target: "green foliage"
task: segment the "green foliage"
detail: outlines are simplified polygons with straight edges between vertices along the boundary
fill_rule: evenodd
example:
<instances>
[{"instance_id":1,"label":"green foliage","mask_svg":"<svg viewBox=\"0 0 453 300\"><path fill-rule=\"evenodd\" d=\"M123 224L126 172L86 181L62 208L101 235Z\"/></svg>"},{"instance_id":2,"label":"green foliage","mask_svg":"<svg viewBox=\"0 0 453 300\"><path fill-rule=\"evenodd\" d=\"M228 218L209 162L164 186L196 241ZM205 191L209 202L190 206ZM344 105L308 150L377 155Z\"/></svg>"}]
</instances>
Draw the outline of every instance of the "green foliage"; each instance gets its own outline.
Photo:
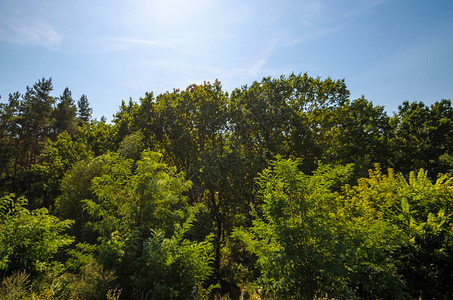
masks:
<instances>
[{"instance_id":1,"label":"green foliage","mask_svg":"<svg viewBox=\"0 0 453 300\"><path fill-rule=\"evenodd\" d=\"M49 95L53 89L52 80L43 78L43 79L34 84L32 88L28 87L26 92L19 103L20 118L19 121L24 135L23 138L29 142L32 147L30 155L33 163L36 158L33 147L36 147L38 142L43 140L49 136L53 119L52 112L55 99Z\"/></svg>"},{"instance_id":2,"label":"green foliage","mask_svg":"<svg viewBox=\"0 0 453 300\"><path fill-rule=\"evenodd\" d=\"M193 242L183 237L195 221L193 208L188 207L183 193L187 192L191 185L191 181L186 181L182 173L176 173L176 168L172 168L161 162L161 154L144 150L141 159L136 162L134 167L133 161L115 153L108 153L93 160L101 160L99 175L91 179L91 188L94 197L83 200L85 210L90 214L94 228L100 233L99 260L108 268L114 269L119 277L118 281L124 289L125 295L144 298L185 298L195 296L200 289L202 284L211 273L211 264L212 246L210 239L200 242Z\"/></svg>"},{"instance_id":3,"label":"green foliage","mask_svg":"<svg viewBox=\"0 0 453 300\"><path fill-rule=\"evenodd\" d=\"M25 94L21 95L18 92L10 96L9 102L3 111L4 127L6 138L6 151L12 151L12 155L8 157L4 164L7 168L7 177L10 181L10 186L6 193L13 192L18 192L22 193L30 189L32 180L30 171L32 164L36 163L42 148L41 143L51 136L52 132L53 118L53 106L56 100L49 95L53 88L51 79L43 79L34 84L32 88L27 87Z\"/></svg>"},{"instance_id":4,"label":"green foliage","mask_svg":"<svg viewBox=\"0 0 453 300\"><path fill-rule=\"evenodd\" d=\"M123 101L113 120L113 125L91 119L92 111L84 94L77 103L77 111L70 91L67 87L60 97L52 97L52 80L44 78L22 93L10 94L8 102L0 104L0 197L0 253L0 275L4 277L0 297L57 299L180 298L232 297L246 297L249 292L256 296L299 298L329 297L346 298L452 298L453 197L451 175L436 175L453 171L453 112L449 99L427 106L420 102L403 102L395 116L389 118L382 107L374 105L363 97L352 101L344 80L320 79L302 73L276 78L269 77L226 94L218 80L158 95L149 92L137 103ZM384 174L378 165L367 176L367 171L375 162L396 168ZM58 251L75 240L79 242L62 255Z\"/></svg>"},{"instance_id":5,"label":"green foliage","mask_svg":"<svg viewBox=\"0 0 453 300\"><path fill-rule=\"evenodd\" d=\"M101 176L109 162L107 156L101 156L93 158L88 158L75 163L65 174L60 184L61 194L55 201L55 211L56 215L62 218L70 218L75 220L75 224L71 233L76 237L78 241L87 241L92 243L96 241L96 237L90 229L85 226L89 220L89 216L83 209L83 204L82 200L89 199L96 199L96 197L91 190L91 181L94 177Z\"/></svg>"},{"instance_id":6,"label":"green foliage","mask_svg":"<svg viewBox=\"0 0 453 300\"><path fill-rule=\"evenodd\" d=\"M97 221L94 225L101 235L108 236L114 231L129 232L133 227L145 234L150 228L160 227L171 233L175 221L181 220L182 210L185 206L186 198L182 194L190 188L192 182L184 180L184 174L176 172L176 168L169 167L160 161L160 154L154 152L146 151L142 155L142 159L136 162L136 168L133 174L132 165L132 160L126 159L115 153L108 153L102 157L104 161L102 174L91 180L91 188L98 201L89 199L84 200L85 208Z\"/></svg>"},{"instance_id":7,"label":"green foliage","mask_svg":"<svg viewBox=\"0 0 453 300\"><path fill-rule=\"evenodd\" d=\"M144 263L133 280L135 294L142 299L184 299L195 298L203 293L202 283L212 274L212 238L209 238L202 242L192 242L183 238L184 234L191 225L194 219L190 219L181 227L177 228L175 234L169 238L165 238L163 231L154 231L151 236L144 242L143 249L143 255L140 260Z\"/></svg>"},{"instance_id":8,"label":"green foliage","mask_svg":"<svg viewBox=\"0 0 453 300\"><path fill-rule=\"evenodd\" d=\"M73 238L63 233L74 223L69 220L62 221L48 213L47 209L43 208L31 211L22 206L26 204L25 198L20 198L16 201L13 195L0 198L0 207L2 211L0 222L0 271L3 275L10 274L14 271L19 270L25 270L34 277L40 274L51 268L60 264L53 258L59 249L69 245L73 242Z\"/></svg>"},{"instance_id":9,"label":"green foliage","mask_svg":"<svg viewBox=\"0 0 453 300\"><path fill-rule=\"evenodd\" d=\"M83 123L78 129L78 136L80 137L80 141L88 146L89 146L89 150L93 152L95 157L106 153L109 151L113 151L117 148L115 144L115 128L105 122L99 121L94 120L89 123Z\"/></svg>"},{"instance_id":10,"label":"green foliage","mask_svg":"<svg viewBox=\"0 0 453 300\"><path fill-rule=\"evenodd\" d=\"M422 168L429 170L432 174L443 173L451 170L452 166L447 157L452 156L453 139L453 111L450 100L441 100L440 102L436 102L429 107L421 102L414 102L410 103L406 101L399 107L399 111L392 119L392 126L393 131L390 145L392 156L392 162L396 170L407 173Z\"/></svg>"},{"instance_id":11,"label":"green foliage","mask_svg":"<svg viewBox=\"0 0 453 300\"><path fill-rule=\"evenodd\" d=\"M332 103L336 98L336 85L342 86L341 82L326 81L325 86L322 80L310 77L306 74L302 75L291 74L288 78L282 76L276 79L268 77L259 82L255 82L249 87L245 86L234 91L231 96L232 108L232 119L234 123L234 135L245 149L246 155L258 156L262 161L268 161L278 154L287 156L292 155L308 159L314 150L314 143L307 124L304 110L316 105L315 94L319 95L319 105L327 104L329 98L328 94L332 91ZM332 86L332 90L327 89Z\"/></svg>"},{"instance_id":12,"label":"green foliage","mask_svg":"<svg viewBox=\"0 0 453 300\"><path fill-rule=\"evenodd\" d=\"M360 180L358 185L351 190L345 189L353 204L364 203L369 207L369 219L380 219L393 229L382 237L382 241L388 241L393 237L394 243L387 259L391 259L398 273L405 282L406 287L412 297L416 298L421 296L430 298L451 297L451 288L452 276L450 271L453 266L451 259L453 243L452 221L453 201L452 180L450 175L441 175L434 184L428 179L427 172L421 169L418 173L411 172L408 181L402 176L389 171L389 175L384 175L379 168L370 173L370 178ZM385 252L381 255L385 257Z\"/></svg>"},{"instance_id":13,"label":"green foliage","mask_svg":"<svg viewBox=\"0 0 453 300\"><path fill-rule=\"evenodd\" d=\"M148 238L144 238L140 232L135 231L128 234L112 233L111 238L104 242L100 249L100 257L104 264L114 266L120 279L121 287L126 288L125 294L135 299L187 299L194 298L204 291L202 285L212 272L212 249L211 236L201 242L193 242L183 237L195 220L192 214L181 226L177 225L173 234L166 237L162 229L151 230Z\"/></svg>"},{"instance_id":14,"label":"green foliage","mask_svg":"<svg viewBox=\"0 0 453 300\"><path fill-rule=\"evenodd\" d=\"M70 90L66 88L61 96L57 98L49 96L53 89L52 80L43 78L31 87L27 87L26 92L22 95L18 92L10 95L7 105L2 104L0 112L2 122L0 138L0 169L3 173L1 178L4 182L6 193L13 192L20 194L26 194L33 206L40 207L41 203L34 203L35 197L43 199L42 188L40 178L36 178L32 169L34 165L39 164L43 148L49 138L54 141L59 134L67 131L70 135L76 132L76 122L75 107ZM48 202L43 204L48 207Z\"/></svg>"},{"instance_id":15,"label":"green foliage","mask_svg":"<svg viewBox=\"0 0 453 300\"><path fill-rule=\"evenodd\" d=\"M8 103L0 103L0 171L0 175L3 181L2 186L1 185L2 191L8 188L11 192L12 185L14 180L17 170L13 167L18 161L21 155L19 152L20 144L19 136L21 129L18 123L19 115L19 110L20 94L17 92L9 95Z\"/></svg>"},{"instance_id":16,"label":"green foliage","mask_svg":"<svg viewBox=\"0 0 453 300\"><path fill-rule=\"evenodd\" d=\"M192 85L182 91L176 90L162 94L155 98L153 94L147 94L140 104L128 103L123 102L119 113L115 115L114 123L120 137L126 136L123 141L129 143L131 138L137 139L135 135L125 135L138 130L142 131L148 147L161 152L166 163L176 166L177 170L184 171L193 183L194 187L188 194L190 200L204 203L210 212L204 215L204 222L200 222L195 238L202 241L208 233L216 232L216 270L220 259L220 250L222 233L228 225L226 221L228 215L242 208L242 193L237 193L238 189L244 190L241 180L241 158L229 147L227 139L228 131L228 95L222 91L220 82L216 81L212 84ZM123 143L118 151L123 152L127 150ZM132 149L130 144L127 149Z\"/></svg>"},{"instance_id":17,"label":"green foliage","mask_svg":"<svg viewBox=\"0 0 453 300\"><path fill-rule=\"evenodd\" d=\"M66 268L61 267L60 270L49 270L36 282L31 285L33 292L32 298L43 299L104 299L109 297L114 298L122 292L115 288L114 283L116 278L113 271L106 270L96 261L94 256L96 248L94 245L84 244L77 244L75 249L71 249L67 251L70 257L65 264Z\"/></svg>"},{"instance_id":18,"label":"green foliage","mask_svg":"<svg viewBox=\"0 0 453 300\"><path fill-rule=\"evenodd\" d=\"M310 122L314 130L318 147L322 150L321 162L341 164L368 161L367 169L371 167L370 162L379 162L387 164L387 159L389 155L388 142L390 129L389 120L382 106L372 106L374 105L363 97L353 101L347 100L341 103L336 109L314 114ZM313 126L315 124L320 124L317 126Z\"/></svg>"},{"instance_id":19,"label":"green foliage","mask_svg":"<svg viewBox=\"0 0 453 300\"><path fill-rule=\"evenodd\" d=\"M214 84L206 83L203 85L191 85L184 91L175 90L174 92L159 95L152 103L153 108L145 107L152 112L152 123L146 125L151 127L154 139L158 144L159 150L163 152L165 160L175 166L180 170L189 173L191 169L206 153L212 149L222 149L223 141L223 137L220 133L226 130L227 114L226 115L227 103L227 95L222 91L220 82L216 81ZM142 103L150 106L148 102Z\"/></svg>"},{"instance_id":20,"label":"green foliage","mask_svg":"<svg viewBox=\"0 0 453 300\"><path fill-rule=\"evenodd\" d=\"M23 197L16 198L14 194L10 194L10 195L2 197L0 203L0 217L1 223L5 222L6 219L12 214L22 209L26 205L28 201Z\"/></svg>"},{"instance_id":21,"label":"green foliage","mask_svg":"<svg viewBox=\"0 0 453 300\"><path fill-rule=\"evenodd\" d=\"M75 133L76 128L77 124L76 113L76 107L73 99L72 94L69 88L65 88L63 94L59 97L58 102L54 111L54 116L55 122L54 127L55 135L57 135L65 131L66 131L72 134Z\"/></svg>"},{"instance_id":22,"label":"green foliage","mask_svg":"<svg viewBox=\"0 0 453 300\"><path fill-rule=\"evenodd\" d=\"M60 188L60 184L65 173L77 162L88 157L92 156L92 152L87 149L87 145L80 141L73 138L65 131L58 135L55 141L47 140L42 153L39 164L33 165L32 169L36 175L40 176L40 180L33 185L33 195L35 199L41 196L43 200L41 202L43 206L48 207L53 204L55 198L61 193Z\"/></svg>"},{"instance_id":23,"label":"green foliage","mask_svg":"<svg viewBox=\"0 0 453 300\"><path fill-rule=\"evenodd\" d=\"M343 185L351 173L351 168L322 166L310 176L298 171L297 161L278 159L260 174L258 181L262 203L253 212L254 220L250 229L238 228L233 233L233 237L242 241L248 250L256 256L261 273L256 285L270 293L298 298L310 299L327 293L331 297L389 298L426 297L432 298L451 297L451 256L453 243L452 220L453 198L452 180L450 175L441 175L433 185L423 169L417 174L411 173L408 180L390 170L388 175L384 175L377 164L375 171L370 171L370 178L361 178L356 186Z\"/></svg>"},{"instance_id":24,"label":"green foliage","mask_svg":"<svg viewBox=\"0 0 453 300\"><path fill-rule=\"evenodd\" d=\"M298 161L278 159L274 162L270 162L272 167L263 171L260 175L258 182L260 189L259 194L263 204L258 206L259 210L252 212L255 218L249 230L239 229L234 230L233 236L243 241L248 250L256 256L261 272L258 285L271 293L308 299L328 293L330 297L341 295L347 284L347 273L345 269L344 262L350 254L344 244L352 239L343 220L344 216L339 212L340 205L335 200L336 194L332 191L347 180L352 173L352 166L334 168L327 166L321 166L311 177L298 170Z\"/></svg>"},{"instance_id":25,"label":"green foliage","mask_svg":"<svg viewBox=\"0 0 453 300\"><path fill-rule=\"evenodd\" d=\"M233 91L230 101L232 139L239 149L243 148L243 154L253 171L253 176L266 167L269 161L279 155L300 159L303 170L308 173L315 169L317 161L334 164L358 163L368 169L372 162L387 163L388 151L389 120L383 107L375 106L363 97L353 101L349 99L349 93L343 80L313 78L305 74L292 74L288 77L272 78L265 78L260 82L254 82L251 86Z\"/></svg>"},{"instance_id":26,"label":"green foliage","mask_svg":"<svg viewBox=\"0 0 453 300\"><path fill-rule=\"evenodd\" d=\"M77 105L77 113L79 120L79 124L88 124L91 119L92 110L89 106L89 102L87 97L86 95L82 95L80 99L78 100Z\"/></svg>"},{"instance_id":27,"label":"green foliage","mask_svg":"<svg viewBox=\"0 0 453 300\"><path fill-rule=\"evenodd\" d=\"M138 118L142 118L145 116L136 115L139 106L130 99L127 105L124 100L123 100L118 112L114 116L113 123L115 124L116 134L116 143L118 144L124 139L128 136L134 133L137 129L134 130L135 124L134 115Z\"/></svg>"},{"instance_id":28,"label":"green foliage","mask_svg":"<svg viewBox=\"0 0 453 300\"><path fill-rule=\"evenodd\" d=\"M142 153L145 149L144 137L142 133L139 131L126 136L121 142L117 151L119 153L123 156L130 159L136 160L140 159L140 157Z\"/></svg>"},{"instance_id":29,"label":"green foliage","mask_svg":"<svg viewBox=\"0 0 453 300\"><path fill-rule=\"evenodd\" d=\"M73 272L79 272L84 269L87 265L92 264L95 260L95 255L97 250L97 246L86 243L77 243L74 248L68 250L67 253L69 257L66 262L65 265L67 269Z\"/></svg>"},{"instance_id":30,"label":"green foliage","mask_svg":"<svg viewBox=\"0 0 453 300\"><path fill-rule=\"evenodd\" d=\"M81 274L76 277L69 288L71 298L78 299L104 299L107 294L114 286L114 282L116 278L113 271L108 271L104 270L100 264L93 260L88 264L83 267ZM64 276L62 279L65 280Z\"/></svg>"}]
</instances>

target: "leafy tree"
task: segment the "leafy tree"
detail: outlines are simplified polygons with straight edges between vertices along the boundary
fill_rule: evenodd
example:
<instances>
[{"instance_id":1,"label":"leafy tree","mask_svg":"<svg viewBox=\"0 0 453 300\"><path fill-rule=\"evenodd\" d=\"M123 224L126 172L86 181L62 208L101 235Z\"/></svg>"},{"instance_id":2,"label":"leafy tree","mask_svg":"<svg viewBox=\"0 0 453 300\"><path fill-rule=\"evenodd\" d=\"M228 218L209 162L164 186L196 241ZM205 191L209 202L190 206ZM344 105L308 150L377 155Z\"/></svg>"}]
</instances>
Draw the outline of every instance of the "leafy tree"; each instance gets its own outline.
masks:
<instances>
[{"instance_id":1,"label":"leafy tree","mask_svg":"<svg viewBox=\"0 0 453 300\"><path fill-rule=\"evenodd\" d=\"M256 172L260 171L266 166L268 161L272 159L278 154L287 156L292 155L303 158L310 159L312 154L315 150L304 110L306 106L315 101L314 97L315 91L323 85L322 80L311 78L307 74L299 75L292 74L287 78L283 76L277 79L265 78L260 82L254 82L250 87L246 86L236 90L231 94L232 110L232 122L235 140L244 148L245 153L253 157L260 158L261 162ZM329 79L325 84L336 84ZM323 97L320 89L319 98ZM308 94L308 90L312 90L312 94Z\"/></svg>"},{"instance_id":2,"label":"leafy tree","mask_svg":"<svg viewBox=\"0 0 453 300\"><path fill-rule=\"evenodd\" d=\"M106 154L103 158L105 164L101 175L91 180L91 188L98 200L85 200L86 208L90 213L97 218L96 227L101 234L108 237L113 231L129 231L133 228L139 230L145 235L149 235L149 228L163 228L167 233L173 231L174 222L180 220L181 214L179 210L184 208L186 199L182 194L190 188L191 183L185 181L182 173L176 175L176 169L167 167L167 165L159 161L159 153L145 151L141 160L137 161L137 167L133 175L132 167L133 161L121 157L115 153Z\"/></svg>"},{"instance_id":3,"label":"leafy tree","mask_svg":"<svg viewBox=\"0 0 453 300\"><path fill-rule=\"evenodd\" d=\"M156 99L153 93L150 93L146 93L145 97L142 98L141 97L137 107L133 110L133 119L134 125L129 126L135 132L139 130L141 131L144 137L145 146L151 150L155 151L159 151L158 147L156 147L157 142L154 141L155 133L158 129L158 124L154 121L157 117L157 110Z\"/></svg>"},{"instance_id":4,"label":"leafy tree","mask_svg":"<svg viewBox=\"0 0 453 300\"><path fill-rule=\"evenodd\" d=\"M181 299L196 298L203 295L205 292L202 285L211 274L213 269L211 265L213 246L212 248L211 237L202 242L195 242L182 238L191 225L192 220L189 219L183 226L177 229L174 235L169 238L165 238L162 231L153 232L152 236L145 241L143 248L143 260L145 264L140 271L140 277L137 276L134 282L137 291L141 291L140 295L147 295L145 298L158 299L166 298L169 299Z\"/></svg>"},{"instance_id":5,"label":"leafy tree","mask_svg":"<svg viewBox=\"0 0 453 300\"><path fill-rule=\"evenodd\" d=\"M372 167L372 163L378 162L386 165L389 156L388 143L390 132L389 120L382 106L375 106L363 97L352 101L348 100L341 103L338 107L333 110L329 110L321 114L316 114L312 122L316 124L316 140L318 147L323 150L320 159L325 163L334 163L338 164L355 163L366 163L366 170Z\"/></svg>"},{"instance_id":6,"label":"leafy tree","mask_svg":"<svg viewBox=\"0 0 453 300\"><path fill-rule=\"evenodd\" d=\"M412 298L422 297L433 298L451 297L451 288L452 276L450 271L453 265L451 259L453 235L451 230L453 205L452 180L450 175L439 176L436 182L432 183L425 170L421 170L417 173L411 172L408 180L390 170L387 176L378 168L370 174L370 178L361 179L356 187L346 189L346 198L355 206L354 210L359 210L364 203L368 206L369 218L380 219L393 228L383 239L388 241L392 236L396 239L391 251L382 254L383 259L390 260L405 283L406 289Z\"/></svg>"},{"instance_id":7,"label":"leafy tree","mask_svg":"<svg viewBox=\"0 0 453 300\"><path fill-rule=\"evenodd\" d=\"M443 173L451 170L451 150L453 146L451 137L453 133L453 113L450 100L443 100L434 104L429 107L421 102L414 102L410 103L406 101L399 107L399 111L392 119L393 133L390 146L392 155L392 162L396 170L404 172L408 172L422 168L429 170L431 174Z\"/></svg>"},{"instance_id":8,"label":"leafy tree","mask_svg":"<svg viewBox=\"0 0 453 300\"><path fill-rule=\"evenodd\" d=\"M260 188L259 193L262 202L253 213L255 218L250 229L235 229L234 236L242 241L248 250L256 256L261 273L257 286L273 294L297 298L312 299L326 294L330 297L375 297L392 298L405 297L404 283L397 271L396 262L387 258L398 248L401 230L380 217L380 211L373 210L373 204L365 201L354 201L350 198L339 195L340 188L352 174L352 166L340 167L321 166L311 175L306 175L299 171L297 161L278 159L271 163L271 168L265 170L259 175L258 183Z\"/></svg>"},{"instance_id":9,"label":"leafy tree","mask_svg":"<svg viewBox=\"0 0 453 300\"><path fill-rule=\"evenodd\" d=\"M17 198L13 195L11 195L0 198L0 270L2 277L10 274L15 271L25 270L35 278L47 271L54 268L61 269L62 264L54 260L54 256L61 248L69 245L73 242L73 238L63 233L74 223L69 220L62 221L48 213L47 209L43 208L31 211L23 207L28 203L24 197Z\"/></svg>"},{"instance_id":10,"label":"leafy tree","mask_svg":"<svg viewBox=\"0 0 453 300\"><path fill-rule=\"evenodd\" d=\"M30 285L29 275L24 272L26 271L21 271L19 272L15 272L9 276L3 279L0 284L0 297L7 300L14 299L26 299L31 297L29 290L29 283Z\"/></svg>"},{"instance_id":11,"label":"leafy tree","mask_svg":"<svg viewBox=\"0 0 453 300\"><path fill-rule=\"evenodd\" d=\"M102 174L91 179L91 188L96 198L83 200L86 209L93 219L92 223L101 236L101 241L99 258L106 267L115 269L126 295L145 298L159 298L164 296L178 299L196 296L195 292L200 289L203 282L211 273L211 260L212 246L209 238L201 242L193 242L183 237L194 221L194 209L187 206L187 199L183 194L191 187L191 182L185 180L182 173L176 173L176 168L171 168L160 161L160 154L146 151L142 155L142 159L136 162L136 167L133 172L133 161L120 156L116 153L108 153L103 156Z\"/></svg>"},{"instance_id":12,"label":"leafy tree","mask_svg":"<svg viewBox=\"0 0 453 300\"><path fill-rule=\"evenodd\" d=\"M428 107L421 102L403 102L395 116L389 118L382 107L374 105L363 97L352 101L344 80L320 79L302 73L274 78L268 77L226 94L218 81L158 95L149 92L137 103L123 101L110 126L104 117L99 121L91 120L92 110L85 95L75 105L68 87L59 98L52 97L52 80L43 78L25 92L10 94L8 102L0 104L0 197L0 248L0 297L87 298L117 297L142 298L201 298L228 290L232 298L239 297L246 287L256 296L299 298L331 297L344 298L452 298L452 175L436 175L453 171L453 113L450 100L441 100ZM80 244L69 250L65 266L57 251L75 239ZM375 162L396 168L385 174L378 166L366 176L366 170ZM21 197L7 196L12 192L26 195L31 204ZM75 219L75 224L55 218L52 213L62 219ZM345 167L325 165L349 164Z\"/></svg>"},{"instance_id":13,"label":"leafy tree","mask_svg":"<svg viewBox=\"0 0 453 300\"><path fill-rule=\"evenodd\" d=\"M84 124L78 127L78 131L77 136L81 142L87 145L90 151L94 152L94 156L99 156L108 152L109 151L115 151L117 147L115 141L116 129L111 125L101 121L94 120L89 123Z\"/></svg>"},{"instance_id":14,"label":"leafy tree","mask_svg":"<svg viewBox=\"0 0 453 300\"><path fill-rule=\"evenodd\" d=\"M166 93L158 96L153 106L154 118L148 126L151 126L154 138L163 153L165 158L180 170L189 173L193 165L198 162L201 156L212 149L221 149L224 144L221 133L226 130L226 123L227 119L226 110L227 101L226 94L222 91L220 81L213 84L207 83L203 85L194 85L190 86L184 91L175 90L173 93Z\"/></svg>"},{"instance_id":15,"label":"leafy tree","mask_svg":"<svg viewBox=\"0 0 453 300\"><path fill-rule=\"evenodd\" d=\"M56 198L55 203L55 211L56 215L62 218L70 218L76 221L70 233L75 236L77 240L81 242L86 241L94 243L98 235L94 234L92 228L87 225L90 220L89 215L84 210L84 205L83 200L89 199L98 203L98 199L91 189L91 183L94 178L106 174L109 165L116 164L116 160L123 160L119 155L102 155L93 158L91 157L76 162L65 174L60 185L61 195Z\"/></svg>"},{"instance_id":16,"label":"leafy tree","mask_svg":"<svg viewBox=\"0 0 453 300\"><path fill-rule=\"evenodd\" d=\"M92 156L92 152L88 150L87 145L80 141L72 138L68 132L65 131L58 135L55 141L48 140L40 157L40 163L33 166L33 170L39 178L33 186L33 194L35 198L41 198L40 204L45 207L52 205L56 197L60 195L60 183L64 175L76 162ZM72 216L66 216L69 218Z\"/></svg>"},{"instance_id":17,"label":"leafy tree","mask_svg":"<svg viewBox=\"0 0 453 300\"><path fill-rule=\"evenodd\" d=\"M27 87L25 94L21 95L18 92L10 95L8 104L2 104L1 112L2 128L0 153L4 153L5 157L0 164L3 167L5 186L8 186L8 192L13 191L20 193L28 192L29 199L33 201L33 194L30 190L35 180L32 170L33 166L38 163L45 143L48 138L54 140L58 134L66 130L72 134L75 132L75 108L70 91L67 87L59 98L55 98L49 95L53 89L52 80L43 78L33 85L33 87Z\"/></svg>"},{"instance_id":18,"label":"leafy tree","mask_svg":"<svg viewBox=\"0 0 453 300\"><path fill-rule=\"evenodd\" d=\"M136 111L139 106L130 99L127 105L124 100L123 100L118 112L114 116L113 122L116 128L116 133L117 145L127 136L138 130L134 128L134 122L133 118Z\"/></svg>"},{"instance_id":19,"label":"leafy tree","mask_svg":"<svg viewBox=\"0 0 453 300\"><path fill-rule=\"evenodd\" d=\"M126 136L121 142L117 151L123 156L134 160L138 160L145 149L145 143L143 134L139 131Z\"/></svg>"},{"instance_id":20,"label":"leafy tree","mask_svg":"<svg viewBox=\"0 0 453 300\"><path fill-rule=\"evenodd\" d=\"M257 256L257 262L260 267L261 273L258 284L268 292L312 300L314 296L327 293L331 296L339 295L339 291L345 286L346 280L342 262L348 255L340 241L350 240L340 216L330 212L337 211L334 192L330 189L335 185L345 181L351 172L351 167L334 169L326 167L321 168L312 176L308 176L299 171L297 167L297 161L278 159L274 162L270 162L272 167L263 171L258 180L260 188L259 194L262 202L257 211L252 211L255 218L249 230L236 229L234 236L242 240L248 250Z\"/></svg>"},{"instance_id":21,"label":"leafy tree","mask_svg":"<svg viewBox=\"0 0 453 300\"><path fill-rule=\"evenodd\" d=\"M427 162L426 160L430 146L429 135L430 127L430 118L429 107L427 107L421 102L414 102L410 104L406 100L399 108L398 114L392 120L395 133L392 143L394 155L395 168L404 172L427 167Z\"/></svg>"},{"instance_id":22,"label":"leafy tree","mask_svg":"<svg viewBox=\"0 0 453 300\"><path fill-rule=\"evenodd\" d=\"M192 201L205 203L209 211L204 228L199 228L198 232L208 233L215 232L215 274L218 279L220 260L220 250L230 215L234 215L238 209L243 209L241 200L243 187L240 175L240 159L235 151L228 146L229 127L228 123L229 117L227 96L223 91L219 81L212 84L192 85L183 91L177 90L160 95L156 99L152 94L148 94L136 109L135 122L136 126L143 126L142 131L145 137L151 141L150 147L154 147L161 151L166 162L176 166L178 170L184 171L193 182L194 186L189 195ZM236 178L231 175L238 174Z\"/></svg>"}]
</instances>

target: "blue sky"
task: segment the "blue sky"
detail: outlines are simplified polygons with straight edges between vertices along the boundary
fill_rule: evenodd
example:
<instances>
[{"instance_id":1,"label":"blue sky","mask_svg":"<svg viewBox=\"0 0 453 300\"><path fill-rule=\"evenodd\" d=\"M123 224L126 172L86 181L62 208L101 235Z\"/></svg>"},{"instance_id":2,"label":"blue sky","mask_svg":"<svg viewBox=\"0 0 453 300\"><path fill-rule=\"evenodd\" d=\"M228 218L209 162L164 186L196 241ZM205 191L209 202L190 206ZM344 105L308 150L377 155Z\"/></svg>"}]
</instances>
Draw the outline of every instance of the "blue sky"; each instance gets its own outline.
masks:
<instances>
[{"instance_id":1,"label":"blue sky","mask_svg":"<svg viewBox=\"0 0 453 300\"><path fill-rule=\"evenodd\" d=\"M404 100L419 101L429 104L442 99L453 99L453 1L381 0L304 0L294 1L242 0L121 0L115 1L79 0L0 0L0 89L1 101L6 101L10 92L23 91L39 79L52 77L55 97L60 95L66 86L70 88L76 101L83 93L87 95L97 119L104 115L110 120L123 99L137 101L149 91L157 94L197 83L219 79L227 92L267 76L306 72L313 77L345 79L353 100L363 95L376 105L384 105L390 116Z\"/></svg>"}]
</instances>

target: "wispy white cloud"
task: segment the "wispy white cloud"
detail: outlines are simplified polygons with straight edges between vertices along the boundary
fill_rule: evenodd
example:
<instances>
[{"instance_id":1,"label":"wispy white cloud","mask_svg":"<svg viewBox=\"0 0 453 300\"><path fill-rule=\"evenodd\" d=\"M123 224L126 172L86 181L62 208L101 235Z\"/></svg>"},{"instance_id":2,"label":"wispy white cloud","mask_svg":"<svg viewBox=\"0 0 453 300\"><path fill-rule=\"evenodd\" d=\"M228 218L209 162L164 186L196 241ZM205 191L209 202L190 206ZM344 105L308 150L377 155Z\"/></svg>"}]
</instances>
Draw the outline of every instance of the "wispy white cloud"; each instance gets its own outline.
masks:
<instances>
[{"instance_id":1,"label":"wispy white cloud","mask_svg":"<svg viewBox=\"0 0 453 300\"><path fill-rule=\"evenodd\" d=\"M51 49L57 49L61 45L62 39L61 35L50 25L42 23L28 24L22 21L16 20L4 21L0 25L0 40L10 43L18 44L28 46L40 46Z\"/></svg>"},{"instance_id":2,"label":"wispy white cloud","mask_svg":"<svg viewBox=\"0 0 453 300\"><path fill-rule=\"evenodd\" d=\"M179 42L175 40L155 40L136 38L111 38L106 40L109 42L111 47L116 49L120 49L122 50L137 47L162 48L171 47L176 45Z\"/></svg>"},{"instance_id":3,"label":"wispy white cloud","mask_svg":"<svg viewBox=\"0 0 453 300\"><path fill-rule=\"evenodd\" d=\"M227 77L238 76L236 75L243 76L250 78L255 78L262 73L264 67L267 63L271 57L274 52L278 49L279 41L280 43L280 38L275 38L270 40L265 50L258 54L256 58L254 59L252 63L244 67L237 68L231 72Z\"/></svg>"},{"instance_id":4,"label":"wispy white cloud","mask_svg":"<svg viewBox=\"0 0 453 300\"><path fill-rule=\"evenodd\" d=\"M358 0L352 1L347 4L342 4L332 1L311 0L306 3L307 7L304 11L308 12L307 17L307 21L302 22L305 26L301 28L295 33L292 34L292 38L287 44L287 46L291 46L318 38L322 38L328 35L333 34L346 29L356 20L363 17L368 14L379 6L391 1L392 0Z\"/></svg>"},{"instance_id":5,"label":"wispy white cloud","mask_svg":"<svg viewBox=\"0 0 453 300\"><path fill-rule=\"evenodd\" d=\"M299 36L292 40L287 43L286 46L292 46L297 44L300 43L309 41L309 40L325 36L330 34L335 33L343 29L343 26L337 26L335 27L329 28L325 28L317 29L312 31L308 31L304 34Z\"/></svg>"}]
</instances>

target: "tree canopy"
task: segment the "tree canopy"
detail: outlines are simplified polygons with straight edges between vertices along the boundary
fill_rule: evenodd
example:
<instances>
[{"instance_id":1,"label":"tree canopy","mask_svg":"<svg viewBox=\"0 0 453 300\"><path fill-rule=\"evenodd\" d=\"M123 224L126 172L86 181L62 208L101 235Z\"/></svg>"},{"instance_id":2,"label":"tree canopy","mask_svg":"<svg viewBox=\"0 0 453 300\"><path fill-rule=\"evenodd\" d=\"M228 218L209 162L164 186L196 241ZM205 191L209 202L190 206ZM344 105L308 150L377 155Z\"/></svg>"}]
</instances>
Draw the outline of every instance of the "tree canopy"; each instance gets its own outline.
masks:
<instances>
[{"instance_id":1,"label":"tree canopy","mask_svg":"<svg viewBox=\"0 0 453 300\"><path fill-rule=\"evenodd\" d=\"M93 118L87 95L81 95L77 103L69 87L54 98L52 80L43 78L22 93L14 92L0 108L0 299L273 299L277 298L300 299L338 298L353 299L447 299L453 297L453 178L453 115L450 100L443 99L428 106L421 102L403 102L392 116L365 98L351 99L345 81L299 74L267 78L226 93L220 82L197 84L157 95L149 91L138 101L123 101L111 123Z\"/></svg>"}]
</instances>

